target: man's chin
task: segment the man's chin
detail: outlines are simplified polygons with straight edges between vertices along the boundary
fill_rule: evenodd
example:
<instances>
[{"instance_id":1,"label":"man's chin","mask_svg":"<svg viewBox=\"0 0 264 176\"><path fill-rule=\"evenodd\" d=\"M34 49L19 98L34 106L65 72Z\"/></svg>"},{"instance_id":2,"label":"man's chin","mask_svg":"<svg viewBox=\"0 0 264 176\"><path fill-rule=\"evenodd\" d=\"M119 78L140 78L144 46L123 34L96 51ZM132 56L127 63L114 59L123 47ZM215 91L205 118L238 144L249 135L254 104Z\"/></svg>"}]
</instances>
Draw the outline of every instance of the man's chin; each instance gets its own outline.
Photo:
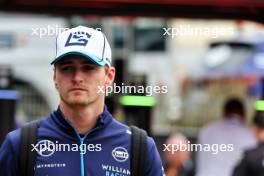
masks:
<instances>
[{"instance_id":1,"label":"man's chin","mask_svg":"<svg viewBox=\"0 0 264 176\"><path fill-rule=\"evenodd\" d=\"M75 99L71 99L67 101L67 104L74 106L85 106L89 104L90 103L86 100Z\"/></svg>"}]
</instances>

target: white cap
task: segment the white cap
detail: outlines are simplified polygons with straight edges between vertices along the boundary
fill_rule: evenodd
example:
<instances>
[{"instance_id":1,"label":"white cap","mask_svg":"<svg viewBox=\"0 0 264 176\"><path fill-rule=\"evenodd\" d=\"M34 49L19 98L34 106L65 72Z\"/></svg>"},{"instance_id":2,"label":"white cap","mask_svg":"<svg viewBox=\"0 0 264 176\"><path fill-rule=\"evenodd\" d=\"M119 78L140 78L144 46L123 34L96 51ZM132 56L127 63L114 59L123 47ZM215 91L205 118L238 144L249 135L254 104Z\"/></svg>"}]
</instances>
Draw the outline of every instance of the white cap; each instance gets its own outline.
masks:
<instances>
[{"instance_id":1,"label":"white cap","mask_svg":"<svg viewBox=\"0 0 264 176\"><path fill-rule=\"evenodd\" d=\"M111 65L111 49L109 44L104 34L100 31L90 28L83 26L77 26L77 27L67 30L61 33L57 36L56 45L56 55L55 59L50 63L53 65L65 57L63 56L75 54L80 55L89 60L100 66Z\"/></svg>"}]
</instances>

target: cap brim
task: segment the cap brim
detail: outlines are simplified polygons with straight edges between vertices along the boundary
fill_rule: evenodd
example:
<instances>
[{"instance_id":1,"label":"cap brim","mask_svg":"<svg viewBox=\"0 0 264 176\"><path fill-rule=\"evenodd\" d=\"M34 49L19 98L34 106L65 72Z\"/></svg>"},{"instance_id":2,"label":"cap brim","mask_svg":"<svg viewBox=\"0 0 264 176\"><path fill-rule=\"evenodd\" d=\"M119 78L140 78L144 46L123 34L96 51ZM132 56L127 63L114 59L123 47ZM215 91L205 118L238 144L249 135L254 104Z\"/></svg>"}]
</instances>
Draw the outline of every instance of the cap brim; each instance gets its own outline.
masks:
<instances>
[{"instance_id":1,"label":"cap brim","mask_svg":"<svg viewBox=\"0 0 264 176\"><path fill-rule=\"evenodd\" d=\"M51 63L51 65L55 64L62 60L62 58L63 60L65 56L72 55L78 55L82 56L86 59L90 61L99 66L103 66L107 65L107 62L103 59L101 59L97 57L92 55L88 55L80 52L69 52L67 53L66 53L54 59Z\"/></svg>"}]
</instances>

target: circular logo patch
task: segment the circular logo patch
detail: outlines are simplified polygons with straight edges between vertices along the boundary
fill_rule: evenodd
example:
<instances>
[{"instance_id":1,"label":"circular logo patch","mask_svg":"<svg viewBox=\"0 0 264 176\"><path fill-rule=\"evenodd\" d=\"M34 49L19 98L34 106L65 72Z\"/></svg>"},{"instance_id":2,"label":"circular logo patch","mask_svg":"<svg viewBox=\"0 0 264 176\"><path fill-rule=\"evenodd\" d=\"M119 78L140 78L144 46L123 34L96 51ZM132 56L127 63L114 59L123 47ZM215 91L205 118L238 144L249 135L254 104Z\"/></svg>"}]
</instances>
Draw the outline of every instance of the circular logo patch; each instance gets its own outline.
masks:
<instances>
[{"instance_id":1,"label":"circular logo patch","mask_svg":"<svg viewBox=\"0 0 264 176\"><path fill-rule=\"evenodd\" d=\"M127 151L124 147L117 147L112 150L112 155L115 160L119 162L125 162L129 157L129 155Z\"/></svg>"},{"instance_id":2,"label":"circular logo patch","mask_svg":"<svg viewBox=\"0 0 264 176\"><path fill-rule=\"evenodd\" d=\"M52 141L48 140L40 140L32 150L33 152L34 150L37 151L38 154L44 157L48 157L52 155L53 153L54 155L55 149L55 145Z\"/></svg>"}]
</instances>

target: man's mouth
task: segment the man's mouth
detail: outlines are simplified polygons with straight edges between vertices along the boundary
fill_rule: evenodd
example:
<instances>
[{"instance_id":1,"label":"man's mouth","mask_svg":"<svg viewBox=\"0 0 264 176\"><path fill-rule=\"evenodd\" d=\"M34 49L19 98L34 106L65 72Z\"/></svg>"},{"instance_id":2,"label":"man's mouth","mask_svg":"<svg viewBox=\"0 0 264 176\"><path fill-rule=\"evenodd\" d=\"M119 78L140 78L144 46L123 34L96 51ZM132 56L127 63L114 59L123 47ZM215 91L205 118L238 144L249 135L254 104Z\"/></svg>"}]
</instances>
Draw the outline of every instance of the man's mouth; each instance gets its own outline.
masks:
<instances>
[{"instance_id":1,"label":"man's mouth","mask_svg":"<svg viewBox=\"0 0 264 176\"><path fill-rule=\"evenodd\" d=\"M86 91L86 89L82 88L73 88L68 91Z\"/></svg>"}]
</instances>

